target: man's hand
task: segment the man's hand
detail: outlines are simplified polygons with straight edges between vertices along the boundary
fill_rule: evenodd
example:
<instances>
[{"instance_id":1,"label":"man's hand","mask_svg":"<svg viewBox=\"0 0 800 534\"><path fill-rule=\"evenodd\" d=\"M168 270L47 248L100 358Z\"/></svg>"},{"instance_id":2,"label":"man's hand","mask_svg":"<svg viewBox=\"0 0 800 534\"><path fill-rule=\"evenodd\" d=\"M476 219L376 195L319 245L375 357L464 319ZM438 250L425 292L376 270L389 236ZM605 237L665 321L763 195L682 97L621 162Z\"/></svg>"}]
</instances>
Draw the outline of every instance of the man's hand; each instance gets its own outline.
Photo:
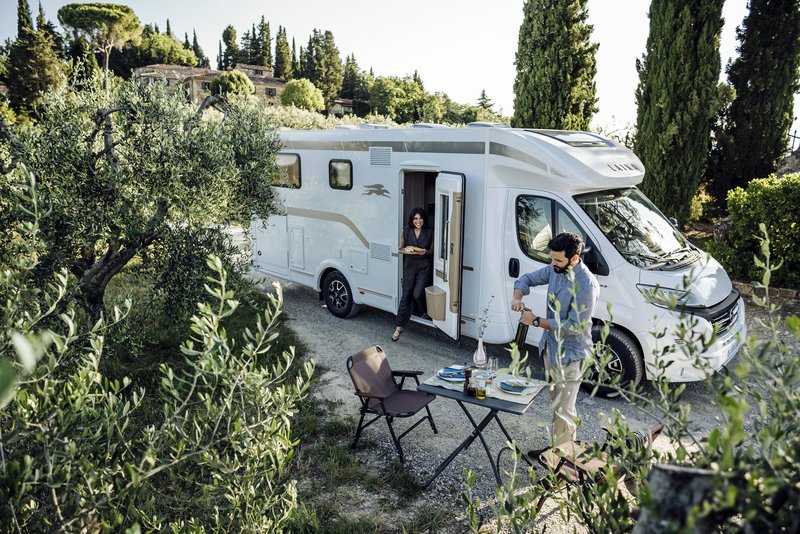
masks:
<instances>
[{"instance_id":1,"label":"man's hand","mask_svg":"<svg viewBox=\"0 0 800 534\"><path fill-rule=\"evenodd\" d=\"M514 289L513 295L511 303L511 309L514 311L523 311L525 308L524 304L522 300L523 295L521 290L517 289Z\"/></svg>"},{"instance_id":2,"label":"man's hand","mask_svg":"<svg viewBox=\"0 0 800 534\"><path fill-rule=\"evenodd\" d=\"M536 316L530 309L526 309L521 313L520 322L529 326L532 326L533 321Z\"/></svg>"}]
</instances>

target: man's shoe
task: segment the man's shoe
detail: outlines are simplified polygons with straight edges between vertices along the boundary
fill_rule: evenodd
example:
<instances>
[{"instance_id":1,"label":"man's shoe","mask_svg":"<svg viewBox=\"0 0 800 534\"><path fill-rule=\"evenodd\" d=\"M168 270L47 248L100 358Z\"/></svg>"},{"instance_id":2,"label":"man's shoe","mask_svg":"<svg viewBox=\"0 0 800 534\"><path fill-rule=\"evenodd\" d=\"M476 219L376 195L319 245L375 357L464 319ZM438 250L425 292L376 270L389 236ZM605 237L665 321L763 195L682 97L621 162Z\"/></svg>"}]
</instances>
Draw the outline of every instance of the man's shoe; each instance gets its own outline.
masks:
<instances>
[{"instance_id":1,"label":"man's shoe","mask_svg":"<svg viewBox=\"0 0 800 534\"><path fill-rule=\"evenodd\" d=\"M545 447L545 448L529 450L526 454L530 460L538 461L540 455L544 452L550 449L549 447Z\"/></svg>"}]
</instances>

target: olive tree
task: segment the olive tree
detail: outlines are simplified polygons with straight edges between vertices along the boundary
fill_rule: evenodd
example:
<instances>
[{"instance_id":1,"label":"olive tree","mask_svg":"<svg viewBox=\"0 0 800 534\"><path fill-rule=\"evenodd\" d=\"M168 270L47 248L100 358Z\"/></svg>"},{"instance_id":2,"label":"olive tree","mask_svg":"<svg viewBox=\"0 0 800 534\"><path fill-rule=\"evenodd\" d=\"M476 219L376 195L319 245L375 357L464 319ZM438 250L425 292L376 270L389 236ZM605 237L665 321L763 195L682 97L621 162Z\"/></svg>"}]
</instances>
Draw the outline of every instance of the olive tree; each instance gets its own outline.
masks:
<instances>
[{"instance_id":1,"label":"olive tree","mask_svg":"<svg viewBox=\"0 0 800 534\"><path fill-rule=\"evenodd\" d=\"M36 188L43 210L51 214L41 224L40 232L46 244L37 267L43 278L63 267L73 275L68 298L75 298L94 319L103 311L105 290L110 280L135 257L145 252L156 239L175 228L199 228L233 218L247 218L252 212L265 219L278 208L269 183L280 142L265 111L245 102L230 103L217 96L209 97L198 109L187 101L180 89L159 84L142 87L134 83L114 79L107 90L99 78L83 84L78 92L67 86L44 97L38 124L28 129L0 124L0 172L5 180L16 180L13 168L23 162L36 179ZM0 222L5 228L14 222L14 213L0 211ZM211 110L215 105L221 107L222 113Z\"/></svg>"}]
</instances>

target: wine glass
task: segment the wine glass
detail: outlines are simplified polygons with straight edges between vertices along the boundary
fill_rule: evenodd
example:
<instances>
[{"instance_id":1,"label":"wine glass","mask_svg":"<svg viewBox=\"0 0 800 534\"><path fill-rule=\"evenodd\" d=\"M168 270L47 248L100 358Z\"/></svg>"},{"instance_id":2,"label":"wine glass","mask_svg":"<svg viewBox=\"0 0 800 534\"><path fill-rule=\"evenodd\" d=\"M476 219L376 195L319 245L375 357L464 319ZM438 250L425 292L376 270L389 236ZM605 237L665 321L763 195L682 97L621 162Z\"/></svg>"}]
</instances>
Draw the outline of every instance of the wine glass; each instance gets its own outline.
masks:
<instances>
[{"instance_id":1,"label":"wine glass","mask_svg":"<svg viewBox=\"0 0 800 534\"><path fill-rule=\"evenodd\" d=\"M489 375L487 381L491 381L496 375L498 367L498 361L497 357L490 357L487 361L486 368Z\"/></svg>"}]
</instances>

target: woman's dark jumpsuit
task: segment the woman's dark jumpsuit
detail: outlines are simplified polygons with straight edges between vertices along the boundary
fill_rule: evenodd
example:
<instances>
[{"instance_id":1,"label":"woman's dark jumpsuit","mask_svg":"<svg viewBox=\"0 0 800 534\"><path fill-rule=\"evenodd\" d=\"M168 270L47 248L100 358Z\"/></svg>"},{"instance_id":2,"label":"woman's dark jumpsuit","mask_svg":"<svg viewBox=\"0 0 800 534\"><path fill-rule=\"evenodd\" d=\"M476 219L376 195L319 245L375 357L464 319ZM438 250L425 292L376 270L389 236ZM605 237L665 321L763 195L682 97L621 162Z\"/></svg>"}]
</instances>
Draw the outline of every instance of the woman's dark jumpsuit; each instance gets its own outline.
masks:
<instances>
[{"instance_id":1,"label":"woman's dark jumpsuit","mask_svg":"<svg viewBox=\"0 0 800 534\"><path fill-rule=\"evenodd\" d=\"M432 255L411 255L404 255L402 290L402 295L396 319L396 326L404 326L409 320L415 306L420 314L426 313L425 287L429 286L432 282ZM414 246L428 250L432 249L433 231L428 228L422 228L418 239L413 229L406 227L403 231L405 246Z\"/></svg>"}]
</instances>

